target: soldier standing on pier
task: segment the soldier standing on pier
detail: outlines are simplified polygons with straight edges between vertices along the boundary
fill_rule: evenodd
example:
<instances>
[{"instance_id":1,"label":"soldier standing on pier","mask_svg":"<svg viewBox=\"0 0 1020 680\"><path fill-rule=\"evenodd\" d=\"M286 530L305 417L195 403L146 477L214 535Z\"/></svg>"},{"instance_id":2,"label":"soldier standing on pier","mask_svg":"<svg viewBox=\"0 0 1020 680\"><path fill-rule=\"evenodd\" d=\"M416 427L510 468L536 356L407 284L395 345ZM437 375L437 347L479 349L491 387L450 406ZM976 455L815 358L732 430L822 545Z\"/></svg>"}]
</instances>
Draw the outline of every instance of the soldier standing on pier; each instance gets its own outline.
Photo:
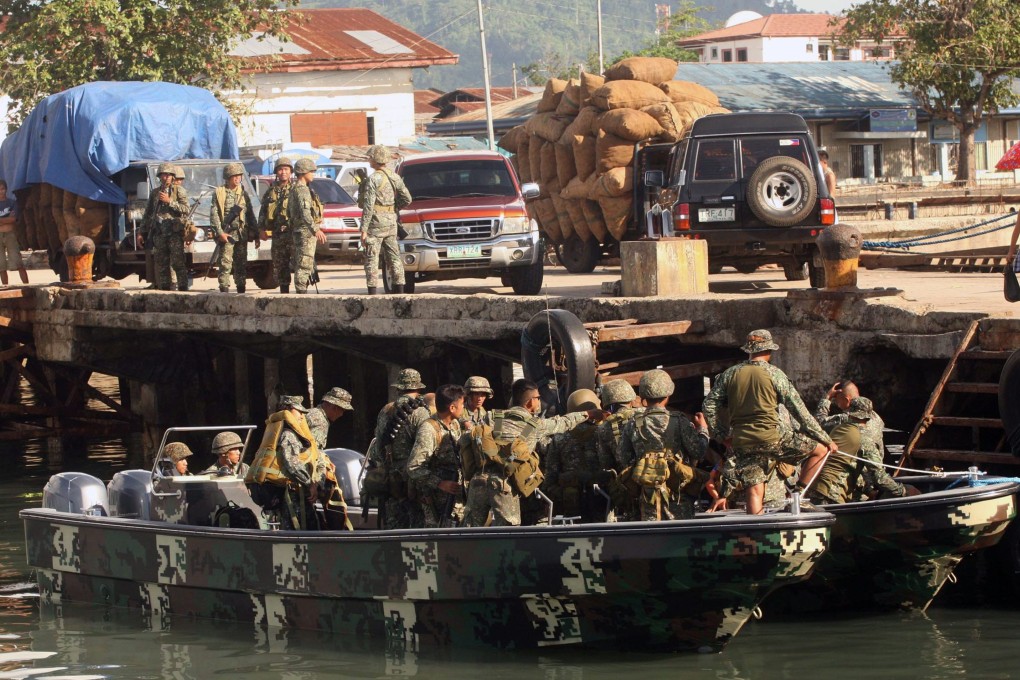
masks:
<instances>
[{"instance_id":1,"label":"soldier standing on pier","mask_svg":"<svg viewBox=\"0 0 1020 680\"><path fill-rule=\"evenodd\" d=\"M271 253L274 271L281 293L289 293L292 269L293 249L293 240L289 231L288 199L292 185L293 164L287 157L280 157L276 162L274 168L276 179L266 192L262 200L258 224L260 231L260 239L271 241Z\"/></svg>"},{"instance_id":2,"label":"soldier standing on pier","mask_svg":"<svg viewBox=\"0 0 1020 680\"><path fill-rule=\"evenodd\" d=\"M186 219L189 209L187 193L183 186L174 184L176 172L173 164L166 162L158 164L157 174L160 184L158 191L150 194L139 234L139 247L144 247L146 238L152 242L156 288L163 290L172 290L171 270L176 274L177 290L188 291L188 275L184 252L184 234Z\"/></svg>"},{"instance_id":3,"label":"soldier standing on pier","mask_svg":"<svg viewBox=\"0 0 1020 680\"><path fill-rule=\"evenodd\" d=\"M244 169L241 163L227 163L223 170L224 185L215 189L210 214L210 225L216 244L219 291L224 293L229 292L229 286L232 274L238 294L244 294L246 289L249 230L254 229L255 221L252 204L242 185ZM257 233L254 240L257 248L258 242Z\"/></svg>"},{"instance_id":4,"label":"soldier standing on pier","mask_svg":"<svg viewBox=\"0 0 1020 680\"><path fill-rule=\"evenodd\" d=\"M365 264L367 291L370 296L377 293L380 256L389 276L394 293L403 293L405 279L403 265L400 259L398 239L398 225L399 211L411 203L412 198L401 177L387 168L390 153L385 146L375 145L368 150L368 157L374 172L362 185L358 200L363 210L361 226L361 239L365 249Z\"/></svg>"},{"instance_id":5,"label":"soldier standing on pier","mask_svg":"<svg viewBox=\"0 0 1020 680\"><path fill-rule=\"evenodd\" d=\"M305 157L297 161L294 167L295 180L288 198L288 216L289 230L293 243L292 269L294 273L295 293L305 294L312 277L315 266L315 255L316 243L326 244L326 234L321 230L322 216L322 203L309 185L316 170L315 162Z\"/></svg>"}]
</instances>

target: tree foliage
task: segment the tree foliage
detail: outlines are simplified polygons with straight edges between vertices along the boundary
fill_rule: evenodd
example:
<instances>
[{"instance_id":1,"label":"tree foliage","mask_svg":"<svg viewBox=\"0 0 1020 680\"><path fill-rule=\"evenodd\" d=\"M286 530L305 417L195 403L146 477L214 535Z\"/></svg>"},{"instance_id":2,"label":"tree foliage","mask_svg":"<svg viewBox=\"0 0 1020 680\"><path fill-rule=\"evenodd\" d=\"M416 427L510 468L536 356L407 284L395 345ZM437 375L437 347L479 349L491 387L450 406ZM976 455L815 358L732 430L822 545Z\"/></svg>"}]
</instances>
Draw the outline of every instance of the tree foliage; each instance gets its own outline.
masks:
<instances>
[{"instance_id":1,"label":"tree foliage","mask_svg":"<svg viewBox=\"0 0 1020 680\"><path fill-rule=\"evenodd\" d=\"M1012 0L867 0L845 12L846 23L840 40L846 44L868 38L884 41L896 40L898 62L891 66L892 79L911 92L921 107L935 118L948 121L959 130L960 144L957 180L967 182L974 181L974 135L986 116L1018 101L1010 86L1011 78L1020 72L1020 2Z\"/></svg>"},{"instance_id":2,"label":"tree foliage","mask_svg":"<svg viewBox=\"0 0 1020 680\"><path fill-rule=\"evenodd\" d=\"M296 0L53 0L0 0L0 14L8 20L0 36L0 63L7 65L0 73L0 90L12 97L11 120L17 125L42 97L91 81L162 81L203 86L217 93L240 87L243 79L242 66L252 66L228 55L239 41L255 34L285 38L286 8L297 5Z\"/></svg>"},{"instance_id":3,"label":"tree foliage","mask_svg":"<svg viewBox=\"0 0 1020 680\"><path fill-rule=\"evenodd\" d=\"M677 44L682 39L712 30L714 25L700 15L702 9L689 0L681 0L678 10L670 17L668 26L660 26L660 32L642 48L636 52L624 51L613 62L632 56L666 57L679 62L689 62L698 61L698 54L690 50L681 47Z\"/></svg>"}]
</instances>

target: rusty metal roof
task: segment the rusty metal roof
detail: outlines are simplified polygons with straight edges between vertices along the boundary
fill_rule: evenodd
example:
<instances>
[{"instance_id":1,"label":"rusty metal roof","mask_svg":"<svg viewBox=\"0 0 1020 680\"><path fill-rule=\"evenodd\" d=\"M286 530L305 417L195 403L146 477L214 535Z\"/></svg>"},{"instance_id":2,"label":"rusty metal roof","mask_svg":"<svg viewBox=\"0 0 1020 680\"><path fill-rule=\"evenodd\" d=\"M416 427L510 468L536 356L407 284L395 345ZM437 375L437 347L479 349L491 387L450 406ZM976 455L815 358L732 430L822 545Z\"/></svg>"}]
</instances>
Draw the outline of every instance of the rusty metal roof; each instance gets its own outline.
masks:
<instances>
[{"instance_id":1,"label":"rusty metal roof","mask_svg":"<svg viewBox=\"0 0 1020 680\"><path fill-rule=\"evenodd\" d=\"M840 30L846 19L826 14L797 13L799 14L773 14L749 21L687 37L678 41L679 45L686 46L718 41L757 37L761 38L772 37L827 37Z\"/></svg>"}]
</instances>

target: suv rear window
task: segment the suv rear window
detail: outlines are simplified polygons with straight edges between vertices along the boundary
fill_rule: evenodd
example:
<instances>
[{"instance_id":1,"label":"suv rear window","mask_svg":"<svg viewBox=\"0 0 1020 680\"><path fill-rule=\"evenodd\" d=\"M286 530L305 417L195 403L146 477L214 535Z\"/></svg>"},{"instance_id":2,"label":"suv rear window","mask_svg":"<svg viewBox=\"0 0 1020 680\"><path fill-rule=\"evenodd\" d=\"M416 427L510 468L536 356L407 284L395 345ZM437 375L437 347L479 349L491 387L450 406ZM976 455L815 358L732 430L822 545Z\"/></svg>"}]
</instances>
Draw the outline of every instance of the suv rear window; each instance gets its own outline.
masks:
<instances>
[{"instance_id":1,"label":"suv rear window","mask_svg":"<svg viewBox=\"0 0 1020 680\"><path fill-rule=\"evenodd\" d=\"M700 141L697 149L694 181L720 181L736 179L734 156L734 142L730 139L723 140L706 140Z\"/></svg>"},{"instance_id":2,"label":"suv rear window","mask_svg":"<svg viewBox=\"0 0 1020 680\"><path fill-rule=\"evenodd\" d=\"M811 167L807 158L807 145L797 137L777 137L761 137L740 139L742 174L744 178L748 177L762 160L777 156L786 156L797 160Z\"/></svg>"},{"instance_id":3,"label":"suv rear window","mask_svg":"<svg viewBox=\"0 0 1020 680\"><path fill-rule=\"evenodd\" d=\"M427 162L402 165L399 171L413 199L418 200L441 198L456 198L476 196L500 196L513 197L518 194L506 164L502 160L482 160Z\"/></svg>"}]
</instances>

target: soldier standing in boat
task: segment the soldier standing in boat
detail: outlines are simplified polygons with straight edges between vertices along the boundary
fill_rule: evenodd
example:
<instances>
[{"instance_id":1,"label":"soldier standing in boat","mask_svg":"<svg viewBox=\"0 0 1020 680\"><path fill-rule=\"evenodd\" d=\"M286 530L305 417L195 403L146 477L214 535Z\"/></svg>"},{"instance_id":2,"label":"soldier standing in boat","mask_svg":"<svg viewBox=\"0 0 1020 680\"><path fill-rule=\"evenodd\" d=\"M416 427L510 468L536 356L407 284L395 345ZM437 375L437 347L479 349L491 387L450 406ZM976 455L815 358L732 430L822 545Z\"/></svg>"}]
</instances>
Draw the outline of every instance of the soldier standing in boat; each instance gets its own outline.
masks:
<instances>
[{"instance_id":1,"label":"soldier standing in boat","mask_svg":"<svg viewBox=\"0 0 1020 680\"><path fill-rule=\"evenodd\" d=\"M204 474L213 474L221 476L231 476L244 477L249 469L248 465L241 462L242 452L244 444L240 437L233 431L224 431L215 436L211 445L211 452L218 457L216 461L201 473Z\"/></svg>"},{"instance_id":2,"label":"soldier standing in boat","mask_svg":"<svg viewBox=\"0 0 1020 680\"><path fill-rule=\"evenodd\" d=\"M554 435L538 446L545 478L542 484L541 489L553 502L560 513L566 516L580 516L582 522L605 521L605 502L595 502L593 486L601 469L598 461L595 438L597 427L601 424L590 421L584 421L568 431ZM567 413L577 413L603 409L595 392L582 388L570 394L567 401Z\"/></svg>"},{"instance_id":3,"label":"soldier standing in boat","mask_svg":"<svg viewBox=\"0 0 1020 680\"><path fill-rule=\"evenodd\" d=\"M463 481L461 472L460 444L462 433L460 418L464 410L465 395L464 388L458 385L442 385L435 392L436 413L418 427L407 465L407 475L421 509L419 514L421 525L427 528L447 526L455 520L457 506L463 504Z\"/></svg>"},{"instance_id":4,"label":"soldier standing in boat","mask_svg":"<svg viewBox=\"0 0 1020 680\"><path fill-rule=\"evenodd\" d=\"M279 157L274 166L275 180L263 196L258 223L261 240L270 240L273 268L281 293L289 293L293 252L293 240L289 231L288 201L292 183L293 164L287 157Z\"/></svg>"},{"instance_id":5,"label":"soldier standing in boat","mask_svg":"<svg viewBox=\"0 0 1020 680\"><path fill-rule=\"evenodd\" d=\"M462 428L466 431L470 431L474 426L484 424L492 425L491 413L484 407L485 401L493 396L493 392L487 379L480 376L471 376L466 381L463 388L466 392L465 407L460 418Z\"/></svg>"},{"instance_id":6,"label":"soldier standing in boat","mask_svg":"<svg viewBox=\"0 0 1020 680\"><path fill-rule=\"evenodd\" d=\"M310 409L306 415L306 420L320 450L325 451L327 444L328 433L330 425L344 415L348 411L353 412L352 397L349 392L339 387L333 387L323 395L318 406Z\"/></svg>"},{"instance_id":7,"label":"soldier standing in boat","mask_svg":"<svg viewBox=\"0 0 1020 680\"><path fill-rule=\"evenodd\" d=\"M614 379L603 385L601 403L610 415L596 427L596 448L601 469L622 471L628 463L620 459L619 448L623 425L644 410L632 386L625 379Z\"/></svg>"},{"instance_id":8,"label":"soldier standing in boat","mask_svg":"<svg viewBox=\"0 0 1020 680\"><path fill-rule=\"evenodd\" d=\"M798 392L784 372L770 363L772 352L779 349L768 330L751 331L741 349L750 356L747 360L728 369L718 376L703 405L704 416L711 431L727 440L733 454L727 456L719 487L719 498L714 501L711 509L725 509L727 497L736 489L743 488L747 493L747 513L762 514L766 481L778 462L803 463L798 484L800 488L811 482L823 463L827 451L836 451L836 446L808 410ZM778 407L782 403L801 428L781 434ZM729 410L729 434L724 436L719 412L723 407Z\"/></svg>"}]
</instances>

